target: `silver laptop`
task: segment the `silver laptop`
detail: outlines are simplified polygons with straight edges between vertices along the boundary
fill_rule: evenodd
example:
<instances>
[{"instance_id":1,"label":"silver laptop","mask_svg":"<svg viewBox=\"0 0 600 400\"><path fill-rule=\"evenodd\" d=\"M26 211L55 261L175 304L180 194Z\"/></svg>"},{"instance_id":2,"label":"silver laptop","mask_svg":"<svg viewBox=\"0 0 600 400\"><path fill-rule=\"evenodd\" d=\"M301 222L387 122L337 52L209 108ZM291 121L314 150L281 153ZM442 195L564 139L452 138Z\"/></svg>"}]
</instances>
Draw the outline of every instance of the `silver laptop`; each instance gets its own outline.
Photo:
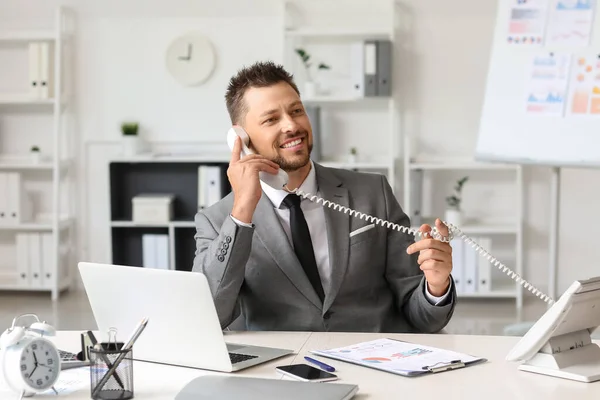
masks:
<instances>
[{"instance_id":1,"label":"silver laptop","mask_svg":"<svg viewBox=\"0 0 600 400\"><path fill-rule=\"evenodd\" d=\"M225 372L237 371L293 353L291 350L225 343L222 331L206 277L202 273L80 262L78 266L89 301L101 336L98 340L107 340L110 327L117 328L117 342L126 342L138 323L145 317L149 318L147 326L133 346L133 358L137 360Z\"/></svg>"}]
</instances>

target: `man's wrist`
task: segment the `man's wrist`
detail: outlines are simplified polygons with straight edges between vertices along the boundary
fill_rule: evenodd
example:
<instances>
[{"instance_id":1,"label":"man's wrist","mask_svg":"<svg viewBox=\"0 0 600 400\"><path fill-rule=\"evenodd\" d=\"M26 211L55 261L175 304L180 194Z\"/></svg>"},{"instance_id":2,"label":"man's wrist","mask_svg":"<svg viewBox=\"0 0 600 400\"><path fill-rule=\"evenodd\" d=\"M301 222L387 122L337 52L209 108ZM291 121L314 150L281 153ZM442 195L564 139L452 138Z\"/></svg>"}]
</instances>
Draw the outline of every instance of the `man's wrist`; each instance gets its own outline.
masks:
<instances>
[{"instance_id":1,"label":"man's wrist","mask_svg":"<svg viewBox=\"0 0 600 400\"><path fill-rule=\"evenodd\" d=\"M233 216L230 213L230 218L233 220L236 225L241 226L247 227L249 228L253 228L254 226L254 224L252 223L246 223L241 221L237 219Z\"/></svg>"},{"instance_id":2,"label":"man's wrist","mask_svg":"<svg viewBox=\"0 0 600 400\"><path fill-rule=\"evenodd\" d=\"M247 224L252 224L253 210L248 209L248 207L238 206L234 205L232 209L231 216L238 220Z\"/></svg>"},{"instance_id":3,"label":"man's wrist","mask_svg":"<svg viewBox=\"0 0 600 400\"><path fill-rule=\"evenodd\" d=\"M441 297L447 293L449 289L450 285L450 277L448 277L448 278L445 285L431 285L428 281L427 284L427 288L430 294L436 297Z\"/></svg>"}]
</instances>

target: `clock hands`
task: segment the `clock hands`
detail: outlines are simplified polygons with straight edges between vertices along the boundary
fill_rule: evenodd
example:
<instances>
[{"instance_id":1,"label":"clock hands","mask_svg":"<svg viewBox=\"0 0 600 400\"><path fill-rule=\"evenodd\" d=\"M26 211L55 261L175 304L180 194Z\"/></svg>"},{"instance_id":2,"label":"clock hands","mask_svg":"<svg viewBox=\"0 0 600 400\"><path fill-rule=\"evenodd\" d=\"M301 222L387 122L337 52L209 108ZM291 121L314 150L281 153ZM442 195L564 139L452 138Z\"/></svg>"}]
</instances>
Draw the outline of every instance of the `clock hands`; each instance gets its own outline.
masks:
<instances>
[{"instance_id":1,"label":"clock hands","mask_svg":"<svg viewBox=\"0 0 600 400\"><path fill-rule=\"evenodd\" d=\"M181 60L184 60L189 61L191 58L192 51L192 47L191 44L188 43L188 52L186 57L179 56L178 58Z\"/></svg>"},{"instance_id":2,"label":"clock hands","mask_svg":"<svg viewBox=\"0 0 600 400\"><path fill-rule=\"evenodd\" d=\"M30 374L29 373L29 378L31 378L33 374L36 370L39 364L37 358L35 351L32 351L33 356L34 360L34 368Z\"/></svg>"}]
</instances>

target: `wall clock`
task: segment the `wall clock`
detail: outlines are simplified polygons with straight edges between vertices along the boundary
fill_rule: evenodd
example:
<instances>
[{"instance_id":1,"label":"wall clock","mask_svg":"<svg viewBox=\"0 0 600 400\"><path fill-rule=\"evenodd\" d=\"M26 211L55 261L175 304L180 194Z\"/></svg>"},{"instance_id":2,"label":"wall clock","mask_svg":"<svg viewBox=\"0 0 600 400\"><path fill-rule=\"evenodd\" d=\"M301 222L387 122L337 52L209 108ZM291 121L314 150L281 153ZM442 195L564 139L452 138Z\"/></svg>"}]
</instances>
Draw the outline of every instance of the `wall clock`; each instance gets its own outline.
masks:
<instances>
[{"instance_id":1,"label":"wall clock","mask_svg":"<svg viewBox=\"0 0 600 400\"><path fill-rule=\"evenodd\" d=\"M213 46L207 37L200 33L191 32L174 39L169 46L166 53L166 66L169 73L181 84L187 86L194 86L204 83L210 76L215 68L216 58L215 52Z\"/></svg>"}]
</instances>

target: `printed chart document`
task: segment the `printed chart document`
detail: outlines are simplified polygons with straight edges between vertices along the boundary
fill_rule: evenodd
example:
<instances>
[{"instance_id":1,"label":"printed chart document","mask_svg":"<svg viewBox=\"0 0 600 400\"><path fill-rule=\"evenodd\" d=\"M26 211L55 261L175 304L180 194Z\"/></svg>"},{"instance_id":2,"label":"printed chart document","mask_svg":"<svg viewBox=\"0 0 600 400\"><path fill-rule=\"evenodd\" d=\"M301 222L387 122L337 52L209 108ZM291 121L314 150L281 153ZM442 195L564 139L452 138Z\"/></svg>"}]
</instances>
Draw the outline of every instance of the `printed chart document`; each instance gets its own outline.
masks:
<instances>
[{"instance_id":1,"label":"printed chart document","mask_svg":"<svg viewBox=\"0 0 600 400\"><path fill-rule=\"evenodd\" d=\"M507 42L513 45L542 45L544 39L544 35L547 19L549 0L531 0L527 1L521 0L512 0L508 25Z\"/></svg>"},{"instance_id":2,"label":"printed chart document","mask_svg":"<svg viewBox=\"0 0 600 400\"><path fill-rule=\"evenodd\" d=\"M550 116L563 116L568 92L569 75L571 60L570 54L559 54L553 53L547 54L534 55L529 66L527 84L525 97L526 101L526 112L531 115Z\"/></svg>"},{"instance_id":3,"label":"printed chart document","mask_svg":"<svg viewBox=\"0 0 600 400\"><path fill-rule=\"evenodd\" d=\"M594 20L594 4L597 0L553 0L549 21L546 42L547 45L557 45L585 47L589 45L592 33L592 29Z\"/></svg>"},{"instance_id":4,"label":"printed chart document","mask_svg":"<svg viewBox=\"0 0 600 400\"><path fill-rule=\"evenodd\" d=\"M591 54L587 56L578 56L575 60L571 77L570 89L569 116L574 117L592 117L596 118L600 117L600 59L597 54Z\"/></svg>"},{"instance_id":5,"label":"printed chart document","mask_svg":"<svg viewBox=\"0 0 600 400\"><path fill-rule=\"evenodd\" d=\"M414 376L433 372L437 369L442 369L447 366L463 364L467 366L475 363L488 361L486 359L452 351L396 340L384 338L335 349L310 351L314 354L348 362L405 376Z\"/></svg>"}]
</instances>

